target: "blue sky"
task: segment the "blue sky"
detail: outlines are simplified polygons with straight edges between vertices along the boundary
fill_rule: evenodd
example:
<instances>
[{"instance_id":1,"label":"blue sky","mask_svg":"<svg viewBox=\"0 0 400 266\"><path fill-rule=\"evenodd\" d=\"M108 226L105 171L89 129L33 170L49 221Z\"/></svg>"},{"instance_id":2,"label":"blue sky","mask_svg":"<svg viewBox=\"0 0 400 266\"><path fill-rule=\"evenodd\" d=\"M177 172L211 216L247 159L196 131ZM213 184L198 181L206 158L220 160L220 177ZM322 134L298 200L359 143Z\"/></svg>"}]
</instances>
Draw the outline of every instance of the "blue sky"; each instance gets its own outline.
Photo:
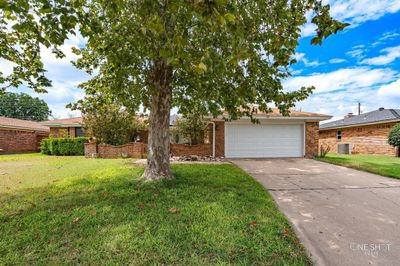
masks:
<instances>
[{"instance_id":1,"label":"blue sky","mask_svg":"<svg viewBox=\"0 0 400 266\"><path fill-rule=\"evenodd\" d=\"M350 112L357 112L357 102L361 102L363 112L371 111L380 107L391 108L400 108L400 1L388 0L330 0L332 16L342 21L348 22L352 24L344 31L325 40L322 46L315 46L310 44L314 29L312 24L307 24L303 27L302 36L295 58L299 61L292 66L293 76L283 82L285 89L290 90L296 89L304 85L314 85L316 89L313 95L306 100L297 104L296 108L304 111L317 112L333 115L337 119ZM53 87L49 89L47 94L37 94L26 89L21 88L14 91L23 91L41 98L47 102L52 110L55 117L60 118L80 114L69 110L64 106L81 98L85 95L77 86L81 82L87 80L88 76L83 72L74 68L69 62L75 58L71 51L71 46L84 46L84 40L79 37L73 37L62 47L68 56L63 59L55 59L49 50L43 49L43 57L49 76L53 81ZM6 73L10 71L12 65L0 60L0 69Z\"/></svg>"}]
</instances>

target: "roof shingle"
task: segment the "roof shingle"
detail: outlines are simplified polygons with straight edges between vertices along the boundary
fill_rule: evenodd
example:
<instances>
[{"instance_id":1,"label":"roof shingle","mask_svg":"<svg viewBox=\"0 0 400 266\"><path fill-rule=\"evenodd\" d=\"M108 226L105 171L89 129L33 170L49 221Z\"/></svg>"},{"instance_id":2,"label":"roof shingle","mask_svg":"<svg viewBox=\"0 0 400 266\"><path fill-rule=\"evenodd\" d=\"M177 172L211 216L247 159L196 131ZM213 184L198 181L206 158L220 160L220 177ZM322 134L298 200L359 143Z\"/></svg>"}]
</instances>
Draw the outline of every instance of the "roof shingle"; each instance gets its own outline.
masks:
<instances>
[{"instance_id":1,"label":"roof shingle","mask_svg":"<svg viewBox=\"0 0 400 266\"><path fill-rule=\"evenodd\" d=\"M45 132L49 132L49 127L41 125L39 122L25 120L10 118L4 117L0 117L0 127L3 128L15 129L28 130L40 131Z\"/></svg>"},{"instance_id":2,"label":"roof shingle","mask_svg":"<svg viewBox=\"0 0 400 266\"><path fill-rule=\"evenodd\" d=\"M380 109L359 115L351 117L326 123L320 125L320 129L330 129L344 127L348 127L354 125L377 123L391 121L396 120L400 121L400 109L381 109Z\"/></svg>"}]
</instances>

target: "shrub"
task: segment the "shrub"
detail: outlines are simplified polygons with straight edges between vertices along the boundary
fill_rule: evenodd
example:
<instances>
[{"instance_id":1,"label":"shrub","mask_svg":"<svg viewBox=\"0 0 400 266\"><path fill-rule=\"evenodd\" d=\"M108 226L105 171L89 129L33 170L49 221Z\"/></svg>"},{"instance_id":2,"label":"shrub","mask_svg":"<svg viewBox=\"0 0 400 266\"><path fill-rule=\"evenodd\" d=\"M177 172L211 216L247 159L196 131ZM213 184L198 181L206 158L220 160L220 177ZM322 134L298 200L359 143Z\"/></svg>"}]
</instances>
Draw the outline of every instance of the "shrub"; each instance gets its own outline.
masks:
<instances>
[{"instance_id":1,"label":"shrub","mask_svg":"<svg viewBox=\"0 0 400 266\"><path fill-rule=\"evenodd\" d=\"M325 146L321 145L320 150L320 152L319 157L323 158L327 156L326 155L329 153L330 149L330 146L328 145Z\"/></svg>"},{"instance_id":2,"label":"shrub","mask_svg":"<svg viewBox=\"0 0 400 266\"><path fill-rule=\"evenodd\" d=\"M200 144L204 143L205 137L207 133L207 127L208 123L203 119L201 115L196 113L188 115L187 114L184 118L180 118L176 120L174 129L171 131L175 134L180 135L189 140L189 144L192 145Z\"/></svg>"},{"instance_id":3,"label":"shrub","mask_svg":"<svg viewBox=\"0 0 400 266\"><path fill-rule=\"evenodd\" d=\"M79 137L75 138L53 138L43 139L41 143L40 149L43 154L52 155L64 156L79 155L84 155L84 143L88 143L88 138L84 137Z\"/></svg>"},{"instance_id":4,"label":"shrub","mask_svg":"<svg viewBox=\"0 0 400 266\"><path fill-rule=\"evenodd\" d=\"M400 123L398 124L396 124L391 130L388 137L388 143L393 146L396 147L400 147Z\"/></svg>"},{"instance_id":5,"label":"shrub","mask_svg":"<svg viewBox=\"0 0 400 266\"><path fill-rule=\"evenodd\" d=\"M128 112L121 106L117 104L111 104L107 106L107 108L92 109L84 111L84 117L85 131L87 135L95 137L97 142L114 145L121 145L136 140L142 131L146 131L148 122L146 117L142 116L137 116L133 113Z\"/></svg>"}]
</instances>

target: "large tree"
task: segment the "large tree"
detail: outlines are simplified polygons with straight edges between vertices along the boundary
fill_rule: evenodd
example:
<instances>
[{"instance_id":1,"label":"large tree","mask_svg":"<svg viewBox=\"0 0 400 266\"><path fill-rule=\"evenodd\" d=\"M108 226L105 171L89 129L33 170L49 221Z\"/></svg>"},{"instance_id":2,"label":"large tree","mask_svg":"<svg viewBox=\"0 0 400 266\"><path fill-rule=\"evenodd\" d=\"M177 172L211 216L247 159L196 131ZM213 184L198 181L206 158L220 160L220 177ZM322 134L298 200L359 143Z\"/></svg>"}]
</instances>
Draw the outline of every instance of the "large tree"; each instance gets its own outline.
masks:
<instances>
[{"instance_id":1,"label":"large tree","mask_svg":"<svg viewBox=\"0 0 400 266\"><path fill-rule=\"evenodd\" d=\"M0 116L2 116L26 120L38 121L42 121L47 120L51 114L51 112L46 102L36 97L33 97L27 94L23 93L16 93L8 92L3 94L0 93Z\"/></svg>"},{"instance_id":2,"label":"large tree","mask_svg":"<svg viewBox=\"0 0 400 266\"><path fill-rule=\"evenodd\" d=\"M40 55L40 45L51 47L57 56L64 56L59 48L68 36L78 30L87 40L86 47L74 51L82 56L74 65L94 75L92 79L82 85L88 95L102 93L116 99L123 105L133 109L145 108L150 110L148 162L144 175L145 179L172 178L169 163L169 118L171 106L176 106L182 114L190 113L194 106L202 106L214 115L220 114L223 110L228 112L227 119L236 119L243 115L252 115L254 111L248 104L257 104L260 111L269 111L267 104L274 103L284 115L298 101L306 98L313 91L311 87L285 93L280 81L290 75L290 66L295 62L293 58L301 33L301 26L307 22L306 16L311 13L312 21L316 26L316 35L312 40L312 44L321 44L323 39L347 26L331 18L328 5L323 5L320 0L90 0L11 0L5 2L1 0L0 35L0 56L17 64L12 75L0 78L8 86L17 86L24 82L37 91L43 91L51 82L45 77Z\"/></svg>"}]
</instances>

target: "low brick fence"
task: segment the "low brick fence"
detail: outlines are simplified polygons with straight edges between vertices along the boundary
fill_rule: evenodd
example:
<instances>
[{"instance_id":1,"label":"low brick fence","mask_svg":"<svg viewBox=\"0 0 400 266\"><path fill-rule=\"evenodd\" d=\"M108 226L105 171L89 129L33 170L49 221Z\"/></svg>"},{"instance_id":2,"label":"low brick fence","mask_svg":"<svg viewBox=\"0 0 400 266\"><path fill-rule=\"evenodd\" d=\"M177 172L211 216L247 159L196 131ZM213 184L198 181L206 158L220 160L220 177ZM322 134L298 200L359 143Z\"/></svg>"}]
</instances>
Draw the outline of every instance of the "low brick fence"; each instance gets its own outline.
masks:
<instances>
[{"instance_id":1,"label":"low brick fence","mask_svg":"<svg viewBox=\"0 0 400 266\"><path fill-rule=\"evenodd\" d=\"M212 144L199 144L195 145L181 144L170 144L170 151L173 156L189 156L193 155L202 156L211 156L212 154Z\"/></svg>"},{"instance_id":2,"label":"low brick fence","mask_svg":"<svg viewBox=\"0 0 400 266\"><path fill-rule=\"evenodd\" d=\"M147 145L143 143L128 143L123 145L115 146L107 144L87 143L85 145L85 157L89 158L93 158L97 157L102 158L126 158L130 157L135 158L143 158L147 150Z\"/></svg>"},{"instance_id":3,"label":"low brick fence","mask_svg":"<svg viewBox=\"0 0 400 266\"><path fill-rule=\"evenodd\" d=\"M143 143L128 143L123 145L117 146L107 144L87 143L85 145L85 157L90 158L125 158L129 157L134 158L145 158L147 151L147 144ZM212 156L212 144L206 144L191 145L183 144L171 144L170 147L171 155L176 156L188 156L192 155L203 156Z\"/></svg>"}]
</instances>

